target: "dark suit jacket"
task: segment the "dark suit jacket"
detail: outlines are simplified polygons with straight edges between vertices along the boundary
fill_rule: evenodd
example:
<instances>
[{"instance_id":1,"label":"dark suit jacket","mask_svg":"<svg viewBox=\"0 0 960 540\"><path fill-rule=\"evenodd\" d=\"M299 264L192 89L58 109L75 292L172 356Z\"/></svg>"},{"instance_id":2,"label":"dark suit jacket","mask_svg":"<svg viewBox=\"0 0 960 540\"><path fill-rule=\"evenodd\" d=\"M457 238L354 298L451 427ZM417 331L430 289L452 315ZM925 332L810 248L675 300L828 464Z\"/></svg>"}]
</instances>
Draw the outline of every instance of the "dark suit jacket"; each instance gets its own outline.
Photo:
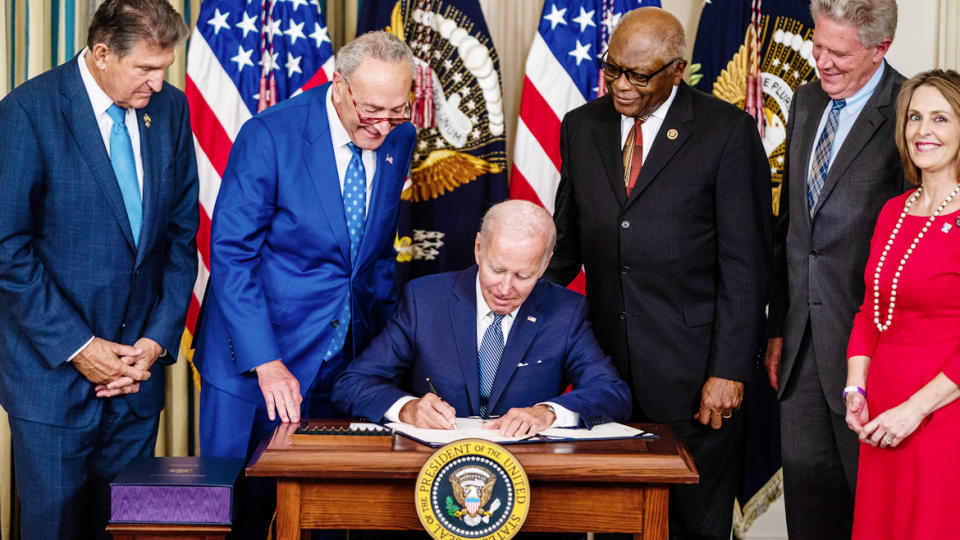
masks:
<instances>
[{"instance_id":1,"label":"dark suit jacket","mask_svg":"<svg viewBox=\"0 0 960 540\"><path fill-rule=\"evenodd\" d=\"M631 382L637 412L654 421L689 420L698 408L701 388L708 376L745 381L756 363L761 343L770 260L771 214L769 165L753 120L743 110L681 84L648 155L629 199L625 197L620 139L620 117L607 95L566 114L561 129L562 168L554 218L558 229L558 243L546 276L566 285L584 265L591 320L600 343L625 378Z\"/></svg>"},{"instance_id":2,"label":"dark suit jacket","mask_svg":"<svg viewBox=\"0 0 960 540\"><path fill-rule=\"evenodd\" d=\"M403 124L391 132L376 153L377 163L358 259L350 263L350 244L326 110L326 95L332 85L326 84L270 108L248 121L242 128L231 151L212 220L210 289L199 334L196 361L204 380L222 390L257 404L264 403L256 374L249 372L256 366L280 358L306 391L323 365L324 356L341 322L351 325L354 349L361 350L373 335L379 332L396 307L394 242L400 195L412 154L416 131L411 124ZM349 305L350 321L338 320Z\"/></svg>"},{"instance_id":3,"label":"dark suit jacket","mask_svg":"<svg viewBox=\"0 0 960 540\"><path fill-rule=\"evenodd\" d=\"M478 415L480 401L477 332L476 265L463 271L427 276L407 283L400 307L385 329L339 378L333 390L333 403L350 414L379 421L391 405L405 395L421 396L430 392L424 378L430 377L441 397L456 409L458 416ZM487 410L490 415L505 414L511 407L528 407L544 401L551 401L578 413L583 426L627 419L630 412L629 390L595 340L587 318L586 301L580 296L541 279L522 305L508 335L494 383ZM563 394L568 384L573 384L573 391Z\"/></svg>"},{"instance_id":4,"label":"dark suit jacket","mask_svg":"<svg viewBox=\"0 0 960 540\"><path fill-rule=\"evenodd\" d=\"M804 85L794 94L787 127L787 149L775 246L775 271L770 302L770 335L784 337L778 392L782 396L795 365L808 320L820 379L832 410L839 415L845 411L840 394L846 380L846 347L852 327L853 318L864 298L864 272L876 219L884 203L907 188L895 142L896 99L904 78L887 64L880 82L853 125L831 166L812 219L807 209L806 183L810 168L810 158L821 116L830 99L817 80Z\"/></svg>"},{"instance_id":5,"label":"dark suit jacket","mask_svg":"<svg viewBox=\"0 0 960 540\"><path fill-rule=\"evenodd\" d=\"M134 411L144 417L162 409L164 390L164 364L176 359L197 268L195 237L199 219L196 167L187 103L183 93L166 83L137 114L143 167L143 226L138 248L135 244L118 184L75 59L21 85L0 103L0 147L5 155L0 161L0 402L11 415L28 420L62 426L86 426L104 401L96 398L91 384L66 360L92 336L130 345L144 335L159 343L169 353L151 369L152 377L141 385L139 392L125 397ZM148 129L143 122L145 114L153 121Z\"/></svg>"}]
</instances>

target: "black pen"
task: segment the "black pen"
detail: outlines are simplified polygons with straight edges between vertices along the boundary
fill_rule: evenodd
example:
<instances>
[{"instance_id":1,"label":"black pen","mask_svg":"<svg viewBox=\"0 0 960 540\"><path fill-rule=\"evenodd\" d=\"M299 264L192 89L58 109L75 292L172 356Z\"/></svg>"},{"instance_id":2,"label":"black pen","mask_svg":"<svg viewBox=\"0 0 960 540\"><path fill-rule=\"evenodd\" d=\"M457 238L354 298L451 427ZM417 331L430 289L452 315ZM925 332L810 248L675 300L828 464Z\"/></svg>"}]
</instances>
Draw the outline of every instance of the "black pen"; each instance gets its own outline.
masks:
<instances>
[{"instance_id":1,"label":"black pen","mask_svg":"<svg viewBox=\"0 0 960 540\"><path fill-rule=\"evenodd\" d=\"M425 380L430 390L433 394L437 396L440 401L444 401L428 376ZM455 420L452 424L454 431L458 429Z\"/></svg>"}]
</instances>

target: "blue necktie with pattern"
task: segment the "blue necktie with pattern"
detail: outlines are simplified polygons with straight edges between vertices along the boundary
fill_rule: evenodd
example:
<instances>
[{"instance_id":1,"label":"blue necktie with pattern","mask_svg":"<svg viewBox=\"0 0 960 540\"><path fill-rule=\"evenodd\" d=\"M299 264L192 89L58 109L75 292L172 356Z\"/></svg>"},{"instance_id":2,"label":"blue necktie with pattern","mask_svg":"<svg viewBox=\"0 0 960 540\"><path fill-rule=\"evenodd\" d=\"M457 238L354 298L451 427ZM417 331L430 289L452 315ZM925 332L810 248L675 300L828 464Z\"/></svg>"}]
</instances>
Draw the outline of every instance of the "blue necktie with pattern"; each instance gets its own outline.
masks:
<instances>
[{"instance_id":1,"label":"blue necktie with pattern","mask_svg":"<svg viewBox=\"0 0 960 540\"><path fill-rule=\"evenodd\" d=\"M807 192L808 210L811 217L825 182L830 167L833 143L838 125L838 119L840 112L846 104L844 99L833 100L831 109L827 119L826 125L818 140L807 184Z\"/></svg>"},{"instance_id":2,"label":"blue necktie with pattern","mask_svg":"<svg viewBox=\"0 0 960 540\"><path fill-rule=\"evenodd\" d=\"M112 166L118 182L133 235L134 243L138 245L142 222L142 207L140 191L135 161L131 139L125 124L125 110L112 103L107 112L113 122L110 134L110 157Z\"/></svg>"},{"instance_id":3,"label":"blue necktie with pattern","mask_svg":"<svg viewBox=\"0 0 960 540\"><path fill-rule=\"evenodd\" d=\"M486 416L487 405L491 394L494 381L504 347L504 338L501 323L505 315L494 313L494 319L483 335L478 353L479 361L480 389L480 411L482 416Z\"/></svg>"},{"instance_id":4,"label":"blue necktie with pattern","mask_svg":"<svg viewBox=\"0 0 960 540\"><path fill-rule=\"evenodd\" d=\"M362 238L365 218L366 176L365 169L362 159L362 150L351 142L347 144L353 154L346 170L343 189L343 199L345 207L346 220L350 239L350 253L351 263L355 263Z\"/></svg>"},{"instance_id":5,"label":"blue necktie with pattern","mask_svg":"<svg viewBox=\"0 0 960 540\"><path fill-rule=\"evenodd\" d=\"M351 265L355 264L361 243L365 221L366 179L365 168L362 159L362 149L356 146L352 141L346 144L353 154L345 172L342 195L346 220L350 242L350 259ZM351 315L352 294L348 287L346 303L336 319L335 332L330 344L324 356L324 361L328 360L342 350L350 327Z\"/></svg>"}]
</instances>

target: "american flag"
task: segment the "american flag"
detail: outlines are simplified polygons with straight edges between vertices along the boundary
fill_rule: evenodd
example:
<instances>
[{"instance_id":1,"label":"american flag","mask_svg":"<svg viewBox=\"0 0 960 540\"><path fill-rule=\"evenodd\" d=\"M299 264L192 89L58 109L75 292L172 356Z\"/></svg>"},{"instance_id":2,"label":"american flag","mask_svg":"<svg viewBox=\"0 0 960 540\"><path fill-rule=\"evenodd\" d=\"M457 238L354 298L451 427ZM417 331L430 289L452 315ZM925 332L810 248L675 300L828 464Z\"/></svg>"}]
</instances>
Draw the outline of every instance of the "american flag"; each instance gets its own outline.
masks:
<instances>
[{"instance_id":1,"label":"american flag","mask_svg":"<svg viewBox=\"0 0 960 540\"><path fill-rule=\"evenodd\" d=\"M200 257L198 278L189 310L182 349L186 352L192 339L200 306L209 276L209 254L210 220L220 183L234 139L245 121L264 108L329 80L334 69L332 46L318 0L207 0L203 2L189 46L185 92L188 98L198 166L201 223L196 240Z\"/></svg>"},{"instance_id":2,"label":"american flag","mask_svg":"<svg viewBox=\"0 0 960 540\"><path fill-rule=\"evenodd\" d=\"M528 56L515 142L510 198L533 201L553 213L556 190L559 184L561 163L559 143L561 120L567 112L605 93L602 87L603 80L600 75L599 60L614 29L624 13L642 6L660 6L659 0L547 0L544 5L539 27ZM574 283L571 288L582 291L582 283Z\"/></svg>"}]
</instances>

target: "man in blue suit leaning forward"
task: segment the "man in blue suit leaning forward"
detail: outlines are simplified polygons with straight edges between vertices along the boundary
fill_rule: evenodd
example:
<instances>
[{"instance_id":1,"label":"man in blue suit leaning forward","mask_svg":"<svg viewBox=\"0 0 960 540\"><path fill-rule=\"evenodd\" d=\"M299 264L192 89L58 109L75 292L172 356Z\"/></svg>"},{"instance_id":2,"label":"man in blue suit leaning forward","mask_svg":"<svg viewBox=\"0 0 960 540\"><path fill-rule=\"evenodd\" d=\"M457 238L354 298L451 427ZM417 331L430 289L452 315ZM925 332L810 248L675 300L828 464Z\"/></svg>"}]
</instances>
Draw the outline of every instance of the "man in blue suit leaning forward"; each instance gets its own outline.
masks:
<instances>
[{"instance_id":1,"label":"man in blue suit leaning forward","mask_svg":"<svg viewBox=\"0 0 960 540\"><path fill-rule=\"evenodd\" d=\"M21 500L22 538L73 538L106 537L107 482L132 459L153 454L164 393L164 365L175 361L197 268L195 236L198 225L197 176L187 103L183 93L163 82L164 69L174 62L174 47L189 35L182 17L164 0L107 0L97 9L89 29L87 47L74 59L21 85L0 103L0 256L0 403L9 414L17 485Z\"/></svg>"},{"instance_id":2,"label":"man in blue suit leaning forward","mask_svg":"<svg viewBox=\"0 0 960 540\"><path fill-rule=\"evenodd\" d=\"M500 416L484 425L505 435L531 435L552 426L586 426L626 419L630 412L630 392L598 345L587 319L586 298L540 279L552 254L556 236L553 220L545 209L526 201L514 200L497 204L487 212L474 246L477 266L461 271L424 277L408 283L399 309L386 328L338 379L332 394L337 407L378 422L383 418L427 428L451 428L455 416ZM426 381L428 376L443 399L432 393ZM400 380L410 380L408 388L397 387ZM574 390L563 394L570 383Z\"/></svg>"},{"instance_id":3,"label":"man in blue suit leaning forward","mask_svg":"<svg viewBox=\"0 0 960 540\"><path fill-rule=\"evenodd\" d=\"M328 393L338 373L383 325L396 306L393 248L400 196L412 154L416 131L409 121L414 59L407 45L387 32L370 32L339 49L332 81L274 106L244 124L232 149L212 218L210 285L200 326L196 360L202 378L200 412L200 442L203 455L248 457L258 442L280 422L297 422L302 417L336 417ZM242 492L240 517L252 521L249 527L236 527L262 539L272 508L272 490L251 480Z\"/></svg>"}]
</instances>

